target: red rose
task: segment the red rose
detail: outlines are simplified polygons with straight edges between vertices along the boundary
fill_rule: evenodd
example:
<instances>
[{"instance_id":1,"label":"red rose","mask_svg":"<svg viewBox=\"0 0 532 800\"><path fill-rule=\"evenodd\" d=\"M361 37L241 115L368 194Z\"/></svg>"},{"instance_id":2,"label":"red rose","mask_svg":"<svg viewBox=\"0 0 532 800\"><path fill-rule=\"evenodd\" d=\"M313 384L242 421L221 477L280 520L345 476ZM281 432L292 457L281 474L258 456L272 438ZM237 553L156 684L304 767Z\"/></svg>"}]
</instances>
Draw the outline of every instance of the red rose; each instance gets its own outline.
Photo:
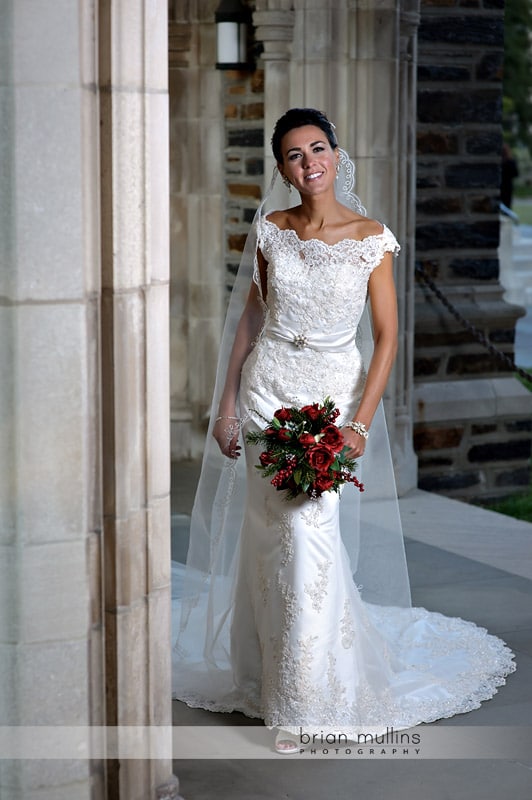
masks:
<instances>
[{"instance_id":1,"label":"red rose","mask_svg":"<svg viewBox=\"0 0 532 800\"><path fill-rule=\"evenodd\" d=\"M303 406L300 410L302 414L305 414L311 421L315 421L319 418L321 414L321 410L318 404L314 403L316 404Z\"/></svg>"},{"instance_id":2,"label":"red rose","mask_svg":"<svg viewBox=\"0 0 532 800\"><path fill-rule=\"evenodd\" d=\"M339 428L336 425L330 424L324 427L322 431L323 435L320 443L326 444L336 452L339 452L344 447L344 438Z\"/></svg>"},{"instance_id":3,"label":"red rose","mask_svg":"<svg viewBox=\"0 0 532 800\"><path fill-rule=\"evenodd\" d=\"M316 444L315 438L312 434L304 433L299 436L298 442L304 447L308 447L313 446Z\"/></svg>"},{"instance_id":4,"label":"red rose","mask_svg":"<svg viewBox=\"0 0 532 800\"><path fill-rule=\"evenodd\" d=\"M328 491L333 487L334 480L325 474L319 474L316 478L314 482L314 486L317 490L321 492Z\"/></svg>"},{"instance_id":5,"label":"red rose","mask_svg":"<svg viewBox=\"0 0 532 800\"><path fill-rule=\"evenodd\" d=\"M274 413L274 417L278 419L279 421L284 422L290 421L292 417L290 409L283 407Z\"/></svg>"},{"instance_id":6,"label":"red rose","mask_svg":"<svg viewBox=\"0 0 532 800\"><path fill-rule=\"evenodd\" d=\"M269 451L263 451L259 457L260 462L263 466L267 466L271 464L275 464L277 462L277 458L272 455Z\"/></svg>"},{"instance_id":7,"label":"red rose","mask_svg":"<svg viewBox=\"0 0 532 800\"><path fill-rule=\"evenodd\" d=\"M282 428L278 430L277 435L278 439L282 441L288 441L292 438L292 434L291 431L286 428Z\"/></svg>"},{"instance_id":8,"label":"red rose","mask_svg":"<svg viewBox=\"0 0 532 800\"><path fill-rule=\"evenodd\" d=\"M335 459L335 452L328 446L321 443L309 449L307 455L307 460L311 467L315 469L319 472L326 472Z\"/></svg>"},{"instance_id":9,"label":"red rose","mask_svg":"<svg viewBox=\"0 0 532 800\"><path fill-rule=\"evenodd\" d=\"M264 430L264 434L267 436L277 437L278 431L278 430L272 427L268 427Z\"/></svg>"}]
</instances>

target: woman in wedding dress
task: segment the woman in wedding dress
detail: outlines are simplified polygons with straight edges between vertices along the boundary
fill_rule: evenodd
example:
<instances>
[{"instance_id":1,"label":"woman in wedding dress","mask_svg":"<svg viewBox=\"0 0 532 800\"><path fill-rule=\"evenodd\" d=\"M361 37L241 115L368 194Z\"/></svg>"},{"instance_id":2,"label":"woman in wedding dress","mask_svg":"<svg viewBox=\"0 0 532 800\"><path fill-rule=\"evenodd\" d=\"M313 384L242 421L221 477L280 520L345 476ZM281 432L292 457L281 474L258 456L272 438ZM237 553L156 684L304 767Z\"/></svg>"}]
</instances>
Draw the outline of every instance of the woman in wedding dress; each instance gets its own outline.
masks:
<instances>
[{"instance_id":1,"label":"woman in wedding dress","mask_svg":"<svg viewBox=\"0 0 532 800\"><path fill-rule=\"evenodd\" d=\"M297 733L375 734L469 711L491 697L515 668L512 654L503 642L472 623L411 607L399 516L381 402L397 349L397 314L392 261L400 248L389 228L367 217L352 190L352 163L337 144L334 128L324 114L313 109L290 109L277 123L271 143L281 178L300 198L299 205L267 214L259 208L233 296L247 283L245 307L230 308L210 431L225 463L207 447L193 515L188 563L176 594L180 623L174 663L174 695L191 705L221 711L238 710L279 729L275 747L282 754L298 752ZM264 428L278 408L321 403L330 395L341 413L338 420L349 456L358 459L357 474L367 486L363 496L347 484L340 493L329 491L314 499L304 494L288 501L258 470L260 447L246 443L246 433ZM361 321L368 297L371 310L373 345Z\"/></svg>"}]
</instances>

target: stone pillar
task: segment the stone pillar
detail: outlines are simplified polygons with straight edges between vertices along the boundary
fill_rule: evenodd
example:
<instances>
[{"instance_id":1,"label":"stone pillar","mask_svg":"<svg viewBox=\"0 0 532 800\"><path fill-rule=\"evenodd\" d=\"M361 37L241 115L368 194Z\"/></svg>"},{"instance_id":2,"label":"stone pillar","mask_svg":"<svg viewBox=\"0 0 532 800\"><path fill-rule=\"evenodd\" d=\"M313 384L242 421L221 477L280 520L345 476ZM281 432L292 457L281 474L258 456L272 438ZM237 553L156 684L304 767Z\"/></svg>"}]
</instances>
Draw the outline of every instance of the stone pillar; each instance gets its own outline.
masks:
<instances>
[{"instance_id":1,"label":"stone pillar","mask_svg":"<svg viewBox=\"0 0 532 800\"><path fill-rule=\"evenodd\" d=\"M397 230L403 253L396 274L400 337L395 369L395 432L393 442L393 452L399 495L417 485L417 459L413 447L413 362L414 358L415 238L416 159L417 51L417 32L420 20L419 9L419 0L402 0L399 21L399 41L398 134L398 183Z\"/></svg>"},{"instance_id":2,"label":"stone pillar","mask_svg":"<svg viewBox=\"0 0 532 800\"><path fill-rule=\"evenodd\" d=\"M170 540L169 407L169 272L168 239L169 211L168 161L167 24L166 0L101 0L99 7L99 76L101 131L101 250L102 298L101 311L103 547L102 551L105 694L104 713L107 726L171 726ZM106 761L106 796L118 800L143 800L156 794L162 797L178 797L178 781L171 774L171 759Z\"/></svg>"},{"instance_id":3,"label":"stone pillar","mask_svg":"<svg viewBox=\"0 0 532 800\"><path fill-rule=\"evenodd\" d=\"M352 114L350 123L358 170L358 190L367 208L368 215L386 222L401 242L401 252L395 263L399 318L399 347L397 359L384 399L399 494L404 493L416 485L417 467L412 445L412 396L413 308L415 167L414 158L415 84L417 19L415 2L397 4L390 0L376 7L369 3L359 3L351 13L350 57L357 63L349 79Z\"/></svg>"},{"instance_id":4,"label":"stone pillar","mask_svg":"<svg viewBox=\"0 0 532 800\"><path fill-rule=\"evenodd\" d=\"M223 71L223 86L225 125L224 169L225 199L224 242L225 280L227 300L234 282L249 229L263 194L264 153L263 104L264 73L261 68L250 71Z\"/></svg>"},{"instance_id":5,"label":"stone pillar","mask_svg":"<svg viewBox=\"0 0 532 800\"><path fill-rule=\"evenodd\" d=\"M98 124L93 51L94 19L86 4L44 0L36 5L4 0L0 30L0 107L2 136L0 142L0 488L0 717L2 725L84 726L101 719L91 697L89 662L98 662L102 637L90 638L93 552L100 530L98 324L98 195L97 150ZM88 800L91 795L91 764L87 761L23 760L0 763L0 795L5 800L67 796L69 792ZM92 785L98 787L98 775L94 775Z\"/></svg>"},{"instance_id":6,"label":"stone pillar","mask_svg":"<svg viewBox=\"0 0 532 800\"><path fill-rule=\"evenodd\" d=\"M171 299L171 420L172 458L176 460L200 456L203 446L204 424L207 417L214 383L219 342L225 313L224 299L223 236L223 160L224 122L221 73L215 69L216 55L215 2L193 3L174 2L169 22L170 50L169 89L170 93Z\"/></svg>"},{"instance_id":7,"label":"stone pillar","mask_svg":"<svg viewBox=\"0 0 532 800\"><path fill-rule=\"evenodd\" d=\"M254 36L263 46L262 58L264 66L265 101L264 106L264 129L265 133L264 152L264 174L265 184L269 183L275 163L269 141L276 121L290 106L296 104L291 102L290 77L291 54L295 15L292 2L272 2L272 0L257 0L255 13L253 15L253 23L256 27ZM289 195L279 187L279 194L287 204Z\"/></svg>"}]
</instances>

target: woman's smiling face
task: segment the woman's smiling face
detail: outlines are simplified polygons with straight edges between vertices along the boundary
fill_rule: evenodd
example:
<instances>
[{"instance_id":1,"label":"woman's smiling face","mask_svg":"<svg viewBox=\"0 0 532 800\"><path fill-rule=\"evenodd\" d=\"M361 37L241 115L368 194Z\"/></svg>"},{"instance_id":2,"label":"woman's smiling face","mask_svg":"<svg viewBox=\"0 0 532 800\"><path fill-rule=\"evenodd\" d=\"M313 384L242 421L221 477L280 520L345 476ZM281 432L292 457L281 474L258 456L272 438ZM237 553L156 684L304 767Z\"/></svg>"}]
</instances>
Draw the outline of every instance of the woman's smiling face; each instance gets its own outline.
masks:
<instances>
[{"instance_id":1,"label":"woman's smiling face","mask_svg":"<svg viewBox=\"0 0 532 800\"><path fill-rule=\"evenodd\" d=\"M336 177L337 153L331 146L324 131L319 127L311 125L306 125L291 130L282 137L281 148L284 162L278 165L281 172L299 192L315 194L320 193L334 185L334 181Z\"/></svg>"}]
</instances>

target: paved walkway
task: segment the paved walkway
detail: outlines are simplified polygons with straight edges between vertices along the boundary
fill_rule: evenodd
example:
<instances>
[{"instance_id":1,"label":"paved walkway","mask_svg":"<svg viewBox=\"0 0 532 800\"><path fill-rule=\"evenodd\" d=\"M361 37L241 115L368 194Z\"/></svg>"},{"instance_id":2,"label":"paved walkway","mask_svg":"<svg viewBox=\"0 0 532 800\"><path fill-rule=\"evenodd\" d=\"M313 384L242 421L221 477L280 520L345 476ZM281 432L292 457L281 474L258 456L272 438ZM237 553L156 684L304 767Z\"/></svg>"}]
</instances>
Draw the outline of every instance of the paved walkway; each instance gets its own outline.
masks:
<instances>
[{"instance_id":1,"label":"paved walkway","mask_svg":"<svg viewBox=\"0 0 532 800\"><path fill-rule=\"evenodd\" d=\"M367 749L362 757L291 757L271 755L251 759L179 760L174 763L185 800L317 800L324 798L379 800L486 800L530 800L532 796L532 754L523 743L532 739L532 525L449 499L415 490L400 500L414 604L450 615L470 619L502 637L515 652L518 667L495 697L475 712L413 729L425 736L444 736L443 751L429 750L430 755L370 755ZM222 744L238 726L257 724L237 714L226 715L191 709L174 701L174 725L216 727ZM190 487L195 478L193 465L174 465L174 546L184 535L191 502ZM470 747L489 730L502 745L494 748L493 757L469 758ZM453 742L453 761L446 755L445 742ZM456 742L463 743L463 752L457 757ZM510 743L517 738L522 746L513 750ZM523 726L522 734L514 726Z\"/></svg>"}]
</instances>

